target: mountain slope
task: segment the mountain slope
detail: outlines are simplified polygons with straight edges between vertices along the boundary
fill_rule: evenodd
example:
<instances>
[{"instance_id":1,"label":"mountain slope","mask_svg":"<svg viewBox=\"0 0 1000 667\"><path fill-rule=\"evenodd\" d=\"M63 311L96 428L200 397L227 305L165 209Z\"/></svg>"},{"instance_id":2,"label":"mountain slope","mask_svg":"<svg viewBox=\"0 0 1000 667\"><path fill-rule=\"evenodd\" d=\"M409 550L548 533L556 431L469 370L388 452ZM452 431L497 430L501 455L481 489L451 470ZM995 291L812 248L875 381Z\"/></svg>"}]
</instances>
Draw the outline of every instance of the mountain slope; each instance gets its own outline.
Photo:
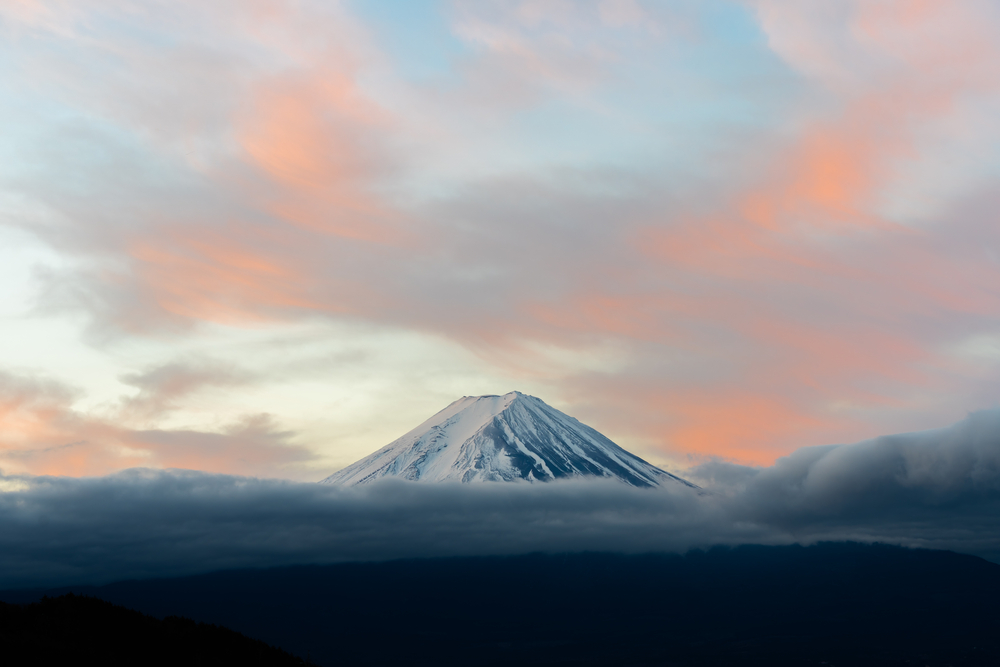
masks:
<instances>
[{"instance_id":1,"label":"mountain slope","mask_svg":"<svg viewBox=\"0 0 1000 667\"><path fill-rule=\"evenodd\" d=\"M272 646L229 629L174 616L158 618L93 597L68 594L46 598L23 605L0 603L0 640L7 665L42 665L98 664L107 667L126 665L163 666L236 664L249 667L256 665L297 667L312 664Z\"/></svg>"},{"instance_id":2,"label":"mountain slope","mask_svg":"<svg viewBox=\"0 0 1000 667\"><path fill-rule=\"evenodd\" d=\"M586 477L614 478L634 486L649 487L674 482L692 487L693 485L660 469L629 453L595 430L549 406L537 398L516 391L500 396L463 397L387 446L324 479L322 483L354 485L367 483L386 476L423 481L548 481L561 478Z\"/></svg>"},{"instance_id":3,"label":"mountain slope","mask_svg":"<svg viewBox=\"0 0 1000 667\"><path fill-rule=\"evenodd\" d=\"M0 601L26 603L72 591L104 599L158 617L177 615L227 627L329 667L370 665L497 666L514 664L579 666L670 665L677 667L820 667L825 664L858 667L980 667L1000 665L1000 566L969 555L889 546L826 542L811 546L747 546L672 554L557 553L499 557L434 558L225 571L177 578L131 580L105 585L29 591L0 591ZM130 653L131 664L148 664L149 650ZM52 627L36 641L37 651L54 642ZM36 655L33 660L9 660L6 664L43 664ZM472 594L469 587L478 584L490 593ZM230 664L233 660L205 660L205 665ZM69 654L85 643L64 643ZM192 659L172 664L200 664Z\"/></svg>"}]
</instances>

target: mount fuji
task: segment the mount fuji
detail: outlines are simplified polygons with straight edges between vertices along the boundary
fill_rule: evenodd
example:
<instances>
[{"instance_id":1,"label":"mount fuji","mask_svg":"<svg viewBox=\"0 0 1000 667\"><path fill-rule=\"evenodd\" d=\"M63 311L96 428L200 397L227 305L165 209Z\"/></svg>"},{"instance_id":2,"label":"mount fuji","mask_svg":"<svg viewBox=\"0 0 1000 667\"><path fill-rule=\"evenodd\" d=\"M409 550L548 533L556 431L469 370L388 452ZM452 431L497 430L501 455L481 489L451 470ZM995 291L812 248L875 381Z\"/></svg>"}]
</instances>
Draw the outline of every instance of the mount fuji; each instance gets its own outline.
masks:
<instances>
[{"instance_id":1,"label":"mount fuji","mask_svg":"<svg viewBox=\"0 0 1000 667\"><path fill-rule=\"evenodd\" d=\"M500 396L493 395L461 398L392 443L324 479L321 483L349 485L365 484L383 477L394 477L417 481L449 481L474 482L527 480L540 481L568 478L595 477L615 479L636 487L653 487L676 483L693 488L698 487L652 465L623 449L602 434L534 397L516 391Z\"/></svg>"}]
</instances>

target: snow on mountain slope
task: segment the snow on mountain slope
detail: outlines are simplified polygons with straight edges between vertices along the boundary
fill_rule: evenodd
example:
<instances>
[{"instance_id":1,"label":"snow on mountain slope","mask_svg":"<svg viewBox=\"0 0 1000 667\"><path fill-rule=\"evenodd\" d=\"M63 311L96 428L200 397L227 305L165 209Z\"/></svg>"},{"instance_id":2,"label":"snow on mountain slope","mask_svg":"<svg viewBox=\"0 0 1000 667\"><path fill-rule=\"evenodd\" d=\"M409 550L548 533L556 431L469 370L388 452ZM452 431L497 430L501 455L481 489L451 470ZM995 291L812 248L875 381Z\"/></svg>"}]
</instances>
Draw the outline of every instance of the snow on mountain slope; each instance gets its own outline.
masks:
<instances>
[{"instance_id":1,"label":"snow on mountain slope","mask_svg":"<svg viewBox=\"0 0 1000 667\"><path fill-rule=\"evenodd\" d=\"M673 482L696 488L690 483L664 471L629 453L598 432L536 398L515 391L501 396L463 397L392 443L326 478L321 483L351 485L367 483L386 476L423 481L454 481L469 482L522 480L537 481L589 476L611 478L639 487L658 486Z\"/></svg>"}]
</instances>

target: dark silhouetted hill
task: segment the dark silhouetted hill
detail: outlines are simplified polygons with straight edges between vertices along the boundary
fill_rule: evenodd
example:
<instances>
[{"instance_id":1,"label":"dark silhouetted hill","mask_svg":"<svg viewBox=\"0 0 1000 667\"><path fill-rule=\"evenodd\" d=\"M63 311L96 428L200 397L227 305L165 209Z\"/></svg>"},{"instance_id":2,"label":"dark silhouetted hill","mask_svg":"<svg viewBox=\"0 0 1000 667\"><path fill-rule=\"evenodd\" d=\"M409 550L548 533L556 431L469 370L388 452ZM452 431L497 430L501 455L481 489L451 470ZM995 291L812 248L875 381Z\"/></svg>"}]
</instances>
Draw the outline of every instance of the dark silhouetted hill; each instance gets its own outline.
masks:
<instances>
[{"instance_id":1,"label":"dark silhouetted hill","mask_svg":"<svg viewBox=\"0 0 1000 667\"><path fill-rule=\"evenodd\" d=\"M731 666L742 665L958 667L1000 665L1000 566L969 555L887 546L837 543L803 547L747 546L669 555L588 554L436 559L221 572L177 579L134 581L76 590L159 616L180 615L226 626L325 665L505 665L509 664ZM41 592L20 591L1 594L1 599L36 599Z\"/></svg>"},{"instance_id":2,"label":"dark silhouetted hill","mask_svg":"<svg viewBox=\"0 0 1000 667\"><path fill-rule=\"evenodd\" d=\"M226 628L177 617L169 617L161 620L99 599L70 593L56 598L46 597L35 603L24 605L0 604L0 652L6 665L144 665L155 666L200 665L211 666L235 664L244 665L302 666L308 663L285 652Z\"/></svg>"}]
</instances>

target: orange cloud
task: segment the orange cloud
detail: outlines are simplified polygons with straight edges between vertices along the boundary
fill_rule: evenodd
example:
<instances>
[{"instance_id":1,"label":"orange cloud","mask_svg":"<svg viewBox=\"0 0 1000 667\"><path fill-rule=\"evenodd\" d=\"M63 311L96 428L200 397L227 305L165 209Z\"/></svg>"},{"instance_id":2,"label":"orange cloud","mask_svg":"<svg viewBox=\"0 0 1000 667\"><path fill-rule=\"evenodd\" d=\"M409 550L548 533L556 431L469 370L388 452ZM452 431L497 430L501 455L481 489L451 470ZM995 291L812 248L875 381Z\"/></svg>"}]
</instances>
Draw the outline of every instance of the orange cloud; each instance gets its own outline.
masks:
<instances>
[{"instance_id":1,"label":"orange cloud","mask_svg":"<svg viewBox=\"0 0 1000 667\"><path fill-rule=\"evenodd\" d=\"M518 135L519 111L556 97L568 112L609 104L593 93L625 67L615 39L600 31L607 24L630 30L644 11L633 2L468 4L455 8L456 33L476 48L456 65L455 86L397 87L396 98L427 105L410 119L405 103L388 110L359 84L365 64L381 58L362 33L345 35L346 16L290 5L259 7L218 24L224 38L249 48L206 84L233 87L207 116L224 129L180 138L212 146L191 163L209 191L188 208L146 203L88 209L75 198L57 202L83 231L52 236L81 255L126 260L124 272L103 268L84 274L88 308L132 333L206 322L246 324L320 316L344 317L432 332L477 351L513 376L533 373L532 344L587 350L609 341L626 352L618 370L553 380L554 388L624 432L655 440L665 451L714 453L763 464L801 444L869 436L880 424L861 405L919 413L921 395L947 391L945 343L1000 311L1000 270L982 251L994 226L957 217L917 230L887 214L887 195L908 195L907 167L938 159L924 139L928 129L952 121L963 102L998 91L1000 54L988 4L911 2L753 2L772 50L802 76L778 126L730 141L718 159L724 178L684 193L685 175L642 166L622 177L617 156L585 178L548 169L546 152L526 175L449 176L410 208L399 191L423 177L425 154L400 155L434 136L469 163L503 163L502 142L477 144L478 134L512 136L527 155L548 127L532 127L528 140ZM113 461L220 466L247 441L249 470L267 460L269 430L203 435L118 430L73 413L68 402L11 402L5 413L14 450L46 460L45 447L67 447L73 427L85 434L97 470ZM144 104L106 115L128 119L137 135L157 134L162 123ZM153 392L135 411L165 409L173 398ZM176 77L150 98L170 102L187 77ZM601 116L608 123L630 123L629 110L612 108ZM101 111L132 98L109 93L91 106ZM152 76L137 67L119 93ZM137 222L97 232L107 217ZM474 129L450 134L439 129L450 124ZM191 127L215 126L199 116Z\"/></svg>"},{"instance_id":2,"label":"orange cloud","mask_svg":"<svg viewBox=\"0 0 1000 667\"><path fill-rule=\"evenodd\" d=\"M844 426L833 419L816 417L784 396L759 395L746 391L738 393L714 390L707 393L687 393L675 396L663 405L672 413L675 425L668 427L662 435L677 450L701 456L718 456L756 465L769 465L799 438L804 438L818 430L830 431L835 426Z\"/></svg>"},{"instance_id":3,"label":"orange cloud","mask_svg":"<svg viewBox=\"0 0 1000 667\"><path fill-rule=\"evenodd\" d=\"M916 161L934 159L922 153L921 134L955 114L960 104L974 96L1000 92L999 48L992 25L1000 16L988 3L946 3L904 0L877 3L849 1L823 4L823 9L804 3L785 3L762 0L750 3L756 7L771 46L784 60L830 90L830 100L815 120L807 121L793 146L769 169L770 182L759 190L741 194L740 207L747 218L770 228L780 224L892 226L879 212L880 197L896 183L900 168Z\"/></svg>"},{"instance_id":4,"label":"orange cloud","mask_svg":"<svg viewBox=\"0 0 1000 667\"><path fill-rule=\"evenodd\" d=\"M366 190L373 177L383 168L374 136L378 132L387 132L389 114L364 97L356 87L348 73L326 67L309 73L288 74L258 83L247 110L236 122L239 140L251 163L266 174L274 185L261 193L252 193L277 218L313 231L355 239L383 242L395 239L392 211Z\"/></svg>"},{"instance_id":5,"label":"orange cloud","mask_svg":"<svg viewBox=\"0 0 1000 667\"><path fill-rule=\"evenodd\" d=\"M135 259L139 278L162 310L186 319L225 323L244 323L272 319L276 313L289 308L307 309L316 308L303 294L305 276L280 263L278 259L236 246L238 242L206 231L176 229L166 238L136 240L130 254ZM245 236L249 230L233 229L240 236Z\"/></svg>"},{"instance_id":6,"label":"orange cloud","mask_svg":"<svg viewBox=\"0 0 1000 667\"><path fill-rule=\"evenodd\" d=\"M809 26L804 6L764 2L765 28L797 27L796 41L775 38L780 53L827 79L840 95L833 113L803 122L793 141L763 164L753 186L732 193L712 217L689 217L645 228L634 236L637 251L666 262L661 273L665 285L683 286L687 300L645 296L620 300L612 318L586 318L587 308L577 307L558 321L646 340L669 340L675 319L729 332L746 351L718 357L732 360L731 370L705 390L692 383L688 392L670 392L671 381L664 380L659 407L678 427L658 426L664 443L681 451L721 454L756 463L768 463L806 438L814 444L817 433L862 436L863 420L840 413L836 405L903 405L894 387L931 387L932 374L949 363L921 337L901 324L915 315L935 311L984 315L998 312L1000 300L980 287L1000 280L998 267L941 251L939 235L902 228L879 212L880 196L893 185L900 161L922 159L916 140L920 128L948 116L959 96L997 88L998 79L948 75L990 51L996 63L996 44L986 45L975 12L942 3L860 3L849 17L866 42L861 58L879 48L903 61L875 74L874 86L857 71L842 71L837 54L823 48L830 43L851 50L841 38L802 40L803 32L841 29L841 24ZM934 25L967 26L972 42L953 51L934 43L900 43L900 19L911 33L942 39ZM581 294L575 302L594 303ZM643 322L640 332L629 324Z\"/></svg>"},{"instance_id":7,"label":"orange cloud","mask_svg":"<svg viewBox=\"0 0 1000 667\"><path fill-rule=\"evenodd\" d=\"M8 375L0 375L0 469L9 474L90 476L101 475L136 466L182 468L272 477L282 476L288 467L313 457L306 450L289 442L290 433L279 431L268 416L252 416L217 433L192 431L135 430L75 411L72 407L73 394L61 385Z\"/></svg>"}]
</instances>

